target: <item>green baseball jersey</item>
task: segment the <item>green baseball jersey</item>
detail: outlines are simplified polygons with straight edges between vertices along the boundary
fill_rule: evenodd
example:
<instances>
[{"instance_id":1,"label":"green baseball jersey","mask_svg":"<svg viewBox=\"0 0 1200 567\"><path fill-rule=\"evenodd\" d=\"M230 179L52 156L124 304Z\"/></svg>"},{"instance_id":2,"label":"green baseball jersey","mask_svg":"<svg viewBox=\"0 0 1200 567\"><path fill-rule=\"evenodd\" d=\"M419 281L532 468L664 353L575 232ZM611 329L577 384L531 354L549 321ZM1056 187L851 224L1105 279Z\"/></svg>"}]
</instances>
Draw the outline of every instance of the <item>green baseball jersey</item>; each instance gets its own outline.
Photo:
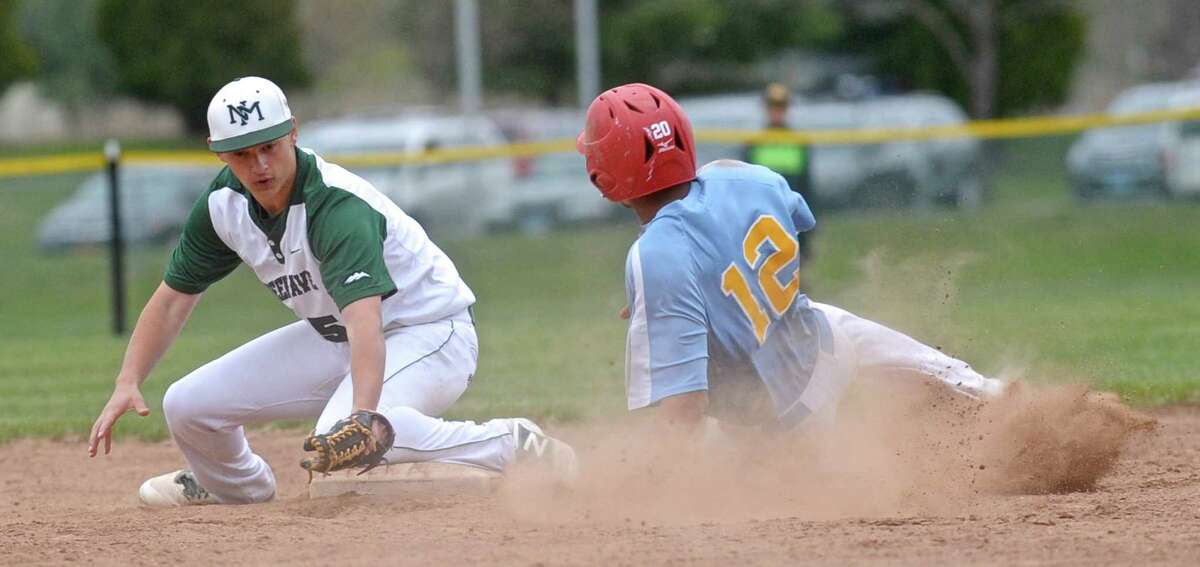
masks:
<instances>
[{"instance_id":1,"label":"green baseball jersey","mask_svg":"<svg viewBox=\"0 0 1200 567\"><path fill-rule=\"evenodd\" d=\"M200 293L244 262L276 297L330 340L346 341L340 310L356 300L377 295L384 297L382 312L384 327L432 322L459 313L475 302L474 295L462 280L451 260L429 239L422 227L365 180L305 149L297 148L297 172L289 207L272 218L227 167L221 172L192 208L179 241L170 258L163 281L174 290L191 294Z\"/></svg>"}]
</instances>

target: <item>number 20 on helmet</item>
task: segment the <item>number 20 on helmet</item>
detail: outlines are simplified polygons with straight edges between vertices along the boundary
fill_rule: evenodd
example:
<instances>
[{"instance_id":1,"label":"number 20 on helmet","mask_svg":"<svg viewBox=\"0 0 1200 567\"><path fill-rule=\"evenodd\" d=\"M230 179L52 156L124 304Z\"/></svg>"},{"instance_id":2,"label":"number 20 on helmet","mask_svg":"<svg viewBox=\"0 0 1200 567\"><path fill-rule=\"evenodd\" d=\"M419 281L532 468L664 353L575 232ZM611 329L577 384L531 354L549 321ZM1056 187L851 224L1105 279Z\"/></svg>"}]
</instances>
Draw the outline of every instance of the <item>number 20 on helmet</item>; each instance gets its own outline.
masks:
<instances>
[{"instance_id":1,"label":"number 20 on helmet","mask_svg":"<svg viewBox=\"0 0 1200 567\"><path fill-rule=\"evenodd\" d=\"M593 185L597 187L605 198L615 202L623 202L650 194L696 178L696 160L693 134L690 122L681 107L669 95L650 85L634 83L609 89L594 99L587 112L584 128L577 140L577 150L585 157L587 173Z\"/></svg>"}]
</instances>

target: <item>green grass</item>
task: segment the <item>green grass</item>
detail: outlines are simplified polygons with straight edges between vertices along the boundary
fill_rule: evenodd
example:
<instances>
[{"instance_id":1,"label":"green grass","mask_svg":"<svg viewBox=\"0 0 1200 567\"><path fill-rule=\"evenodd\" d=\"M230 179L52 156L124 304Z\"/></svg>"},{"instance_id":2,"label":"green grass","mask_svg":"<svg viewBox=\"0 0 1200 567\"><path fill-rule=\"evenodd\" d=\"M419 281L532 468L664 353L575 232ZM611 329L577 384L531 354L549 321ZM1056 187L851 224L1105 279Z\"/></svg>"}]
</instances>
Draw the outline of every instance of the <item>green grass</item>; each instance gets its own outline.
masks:
<instances>
[{"instance_id":1,"label":"green grass","mask_svg":"<svg viewBox=\"0 0 1200 567\"><path fill-rule=\"evenodd\" d=\"M891 325L958 355L989 374L1018 369L1034 380L1083 380L1118 391L1137 404L1200 402L1200 375L1192 365L1196 322L1200 315L1200 249L1200 208L1190 203L1080 206L1069 198L1060 173L1064 139L1006 146L990 206L976 214L904 211L836 214L822 218L815 241L817 258L806 272L806 286L813 296ZM452 411L452 416L477 418L511 414L566 421L620 412L623 407L624 322L615 317L623 302L623 258L637 228L630 224L561 232L544 239L506 235L442 243L479 297L480 369L468 393ZM0 282L0 440L26 436L82 436L107 398L126 342L109 334L107 257L102 249L50 256L35 252L32 233L41 216L76 187L82 175L0 180L0 254L5 269ZM166 435L158 404L169 382L255 336L292 320L292 316L243 268L208 292L175 346L152 375L144 391L155 412L151 419L124 418L118 433L153 439ZM166 249L135 249L131 255L130 320L160 280Z\"/></svg>"}]
</instances>

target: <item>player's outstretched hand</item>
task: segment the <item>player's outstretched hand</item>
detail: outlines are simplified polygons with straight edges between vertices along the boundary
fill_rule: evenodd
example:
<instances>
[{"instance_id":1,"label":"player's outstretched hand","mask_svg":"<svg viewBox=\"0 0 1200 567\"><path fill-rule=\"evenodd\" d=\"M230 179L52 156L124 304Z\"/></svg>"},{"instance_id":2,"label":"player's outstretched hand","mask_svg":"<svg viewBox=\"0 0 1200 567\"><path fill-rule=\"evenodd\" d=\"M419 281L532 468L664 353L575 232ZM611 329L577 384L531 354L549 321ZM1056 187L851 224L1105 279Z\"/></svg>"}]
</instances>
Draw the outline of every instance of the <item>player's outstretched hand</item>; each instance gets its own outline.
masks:
<instances>
[{"instance_id":1,"label":"player's outstretched hand","mask_svg":"<svg viewBox=\"0 0 1200 567\"><path fill-rule=\"evenodd\" d=\"M113 427L118 419L127 412L132 411L143 417L148 416L150 412L138 387L132 386L118 385L91 429L88 452L90 457L94 457L97 453L100 440L104 439L104 454L109 454L111 450L111 438Z\"/></svg>"}]
</instances>

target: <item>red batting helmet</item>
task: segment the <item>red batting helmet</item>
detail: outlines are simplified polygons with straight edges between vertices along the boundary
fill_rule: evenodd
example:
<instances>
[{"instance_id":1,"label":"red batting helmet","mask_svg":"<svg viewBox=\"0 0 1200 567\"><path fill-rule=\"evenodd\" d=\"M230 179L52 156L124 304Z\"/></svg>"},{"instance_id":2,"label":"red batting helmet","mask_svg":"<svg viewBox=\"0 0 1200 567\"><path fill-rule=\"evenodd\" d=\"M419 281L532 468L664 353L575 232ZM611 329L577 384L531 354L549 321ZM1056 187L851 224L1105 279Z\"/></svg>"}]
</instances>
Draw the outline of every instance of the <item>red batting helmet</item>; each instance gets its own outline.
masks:
<instances>
[{"instance_id":1,"label":"red batting helmet","mask_svg":"<svg viewBox=\"0 0 1200 567\"><path fill-rule=\"evenodd\" d=\"M608 200L622 202L650 194L696 178L696 158L691 125L682 108L667 93L647 84L633 83L607 90L596 98L588 109L584 129L577 140L577 150L585 157L587 172L591 181Z\"/></svg>"}]
</instances>

